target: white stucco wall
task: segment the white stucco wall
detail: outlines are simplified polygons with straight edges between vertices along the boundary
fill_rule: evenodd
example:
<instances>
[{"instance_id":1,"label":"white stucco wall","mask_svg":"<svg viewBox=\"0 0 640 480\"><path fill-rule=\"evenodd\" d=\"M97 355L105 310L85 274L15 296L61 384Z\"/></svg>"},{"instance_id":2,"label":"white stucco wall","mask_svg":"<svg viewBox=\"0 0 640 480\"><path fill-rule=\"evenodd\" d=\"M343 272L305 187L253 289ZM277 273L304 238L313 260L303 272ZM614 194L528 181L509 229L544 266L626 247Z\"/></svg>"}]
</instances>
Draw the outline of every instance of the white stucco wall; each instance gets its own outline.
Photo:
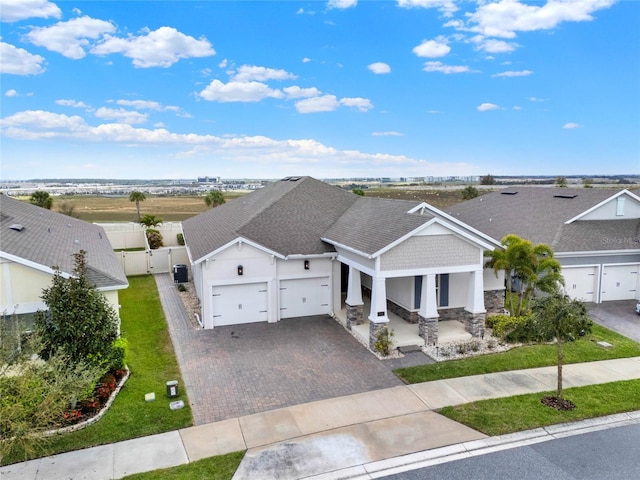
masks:
<instances>
[{"instance_id":1,"label":"white stucco wall","mask_svg":"<svg viewBox=\"0 0 640 480\"><path fill-rule=\"evenodd\" d=\"M504 272L499 270L497 277L492 269L485 268L483 271L484 290L487 291L504 289Z\"/></svg>"},{"instance_id":2,"label":"white stucco wall","mask_svg":"<svg viewBox=\"0 0 640 480\"><path fill-rule=\"evenodd\" d=\"M46 308L40 297L43 289L51 286L53 275L7 260L2 259L0 265L0 281L2 285L0 289L0 312L5 312L9 314L15 313L19 314L26 313L31 313Z\"/></svg>"},{"instance_id":3,"label":"white stucco wall","mask_svg":"<svg viewBox=\"0 0 640 480\"><path fill-rule=\"evenodd\" d=\"M448 306L443 308L457 308L466 306L468 296L469 280L471 273L469 272L464 272L460 273L455 273L449 274L449 289Z\"/></svg>"},{"instance_id":4,"label":"white stucco wall","mask_svg":"<svg viewBox=\"0 0 640 480\"><path fill-rule=\"evenodd\" d=\"M415 287L414 286L414 276L408 277L390 278L386 280L386 291L388 299L410 311L415 310L414 305L415 305L414 294Z\"/></svg>"}]
</instances>

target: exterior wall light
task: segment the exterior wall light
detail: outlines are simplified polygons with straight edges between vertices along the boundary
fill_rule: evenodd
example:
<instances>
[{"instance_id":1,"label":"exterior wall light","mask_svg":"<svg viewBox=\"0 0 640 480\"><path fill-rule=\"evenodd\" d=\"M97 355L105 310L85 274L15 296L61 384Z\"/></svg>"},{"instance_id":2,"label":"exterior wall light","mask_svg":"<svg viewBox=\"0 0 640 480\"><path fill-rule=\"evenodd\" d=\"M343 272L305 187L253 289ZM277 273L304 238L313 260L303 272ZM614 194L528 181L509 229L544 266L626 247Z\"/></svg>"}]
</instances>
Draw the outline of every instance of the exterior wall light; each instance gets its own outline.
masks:
<instances>
[{"instance_id":1,"label":"exterior wall light","mask_svg":"<svg viewBox=\"0 0 640 480\"><path fill-rule=\"evenodd\" d=\"M237 274L240 276L244 275L243 274L243 267L242 265L238 265L237 270Z\"/></svg>"},{"instance_id":2,"label":"exterior wall light","mask_svg":"<svg viewBox=\"0 0 640 480\"><path fill-rule=\"evenodd\" d=\"M310 264L309 260L304 260L304 268L305 270L309 270L310 268Z\"/></svg>"}]
</instances>

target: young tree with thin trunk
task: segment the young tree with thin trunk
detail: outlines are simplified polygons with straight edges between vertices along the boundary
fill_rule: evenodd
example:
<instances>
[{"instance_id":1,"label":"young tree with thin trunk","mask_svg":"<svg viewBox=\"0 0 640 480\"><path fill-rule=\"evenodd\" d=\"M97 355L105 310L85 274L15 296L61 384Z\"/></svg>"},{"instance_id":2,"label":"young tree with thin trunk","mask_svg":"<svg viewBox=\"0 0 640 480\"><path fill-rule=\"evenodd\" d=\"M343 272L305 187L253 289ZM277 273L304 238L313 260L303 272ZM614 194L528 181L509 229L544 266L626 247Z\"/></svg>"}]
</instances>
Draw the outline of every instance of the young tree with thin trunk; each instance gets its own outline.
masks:
<instances>
[{"instance_id":1,"label":"young tree with thin trunk","mask_svg":"<svg viewBox=\"0 0 640 480\"><path fill-rule=\"evenodd\" d=\"M563 401L563 342L571 341L580 336L590 332L592 323L589 318L586 306L580 301L563 294L556 294L540 298L533 301L531 310L538 330L543 337L551 337L555 338L557 357L557 384L556 399Z\"/></svg>"},{"instance_id":2,"label":"young tree with thin trunk","mask_svg":"<svg viewBox=\"0 0 640 480\"><path fill-rule=\"evenodd\" d=\"M44 191L35 191L30 197L30 203L46 209L51 209L53 204L53 199L48 192Z\"/></svg>"}]
</instances>

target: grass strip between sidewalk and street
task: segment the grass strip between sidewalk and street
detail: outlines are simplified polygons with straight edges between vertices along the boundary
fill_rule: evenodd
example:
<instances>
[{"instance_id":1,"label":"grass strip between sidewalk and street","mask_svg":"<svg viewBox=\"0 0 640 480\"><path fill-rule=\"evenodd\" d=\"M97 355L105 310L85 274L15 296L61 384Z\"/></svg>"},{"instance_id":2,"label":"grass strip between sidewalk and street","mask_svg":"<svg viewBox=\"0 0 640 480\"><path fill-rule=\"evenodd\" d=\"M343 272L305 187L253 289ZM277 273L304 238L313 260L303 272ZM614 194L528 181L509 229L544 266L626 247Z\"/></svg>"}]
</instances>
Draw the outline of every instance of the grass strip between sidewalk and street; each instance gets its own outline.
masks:
<instances>
[{"instance_id":1,"label":"grass strip between sidewalk and street","mask_svg":"<svg viewBox=\"0 0 640 480\"><path fill-rule=\"evenodd\" d=\"M640 410L640 380L628 380L588 386L568 388L563 390L563 397L573 402L577 408L567 411L560 411L544 405L540 400L547 395L554 395L555 392L536 393L474 402L456 406L445 407L436 411L440 414L490 436L500 435L542 427L631 411Z\"/></svg>"},{"instance_id":2,"label":"grass strip between sidewalk and street","mask_svg":"<svg viewBox=\"0 0 640 480\"><path fill-rule=\"evenodd\" d=\"M121 326L121 335L128 340L129 354L127 361L131 374L110 408L99 421L79 431L55 436L44 440L40 446L39 457L171 431L192 425L191 411L170 337L155 281L152 275L129 277L130 288L119 291ZM180 396L170 400L166 395L166 381L178 380ZM170 410L169 403L174 400L183 400L185 405L182 409ZM25 460L24 456L20 457L3 457L2 464L8 464ZM144 395L155 391L156 401L145 402Z\"/></svg>"},{"instance_id":3,"label":"grass strip between sidewalk and street","mask_svg":"<svg viewBox=\"0 0 640 480\"><path fill-rule=\"evenodd\" d=\"M123 480L231 480L246 452L243 451L207 458L187 464L179 466L126 476Z\"/></svg>"},{"instance_id":4,"label":"grass strip between sidewalk and street","mask_svg":"<svg viewBox=\"0 0 640 480\"><path fill-rule=\"evenodd\" d=\"M409 384L452 378L497 372L541 367L557 365L557 353L555 344L534 344L514 348L505 352L478 356L412 367L401 368L393 371L404 381ZM564 364L578 363L602 360L640 356L640 344L606 328L594 323L590 334L573 342L563 343ZM597 344L598 341L607 341L612 347L603 347Z\"/></svg>"}]
</instances>

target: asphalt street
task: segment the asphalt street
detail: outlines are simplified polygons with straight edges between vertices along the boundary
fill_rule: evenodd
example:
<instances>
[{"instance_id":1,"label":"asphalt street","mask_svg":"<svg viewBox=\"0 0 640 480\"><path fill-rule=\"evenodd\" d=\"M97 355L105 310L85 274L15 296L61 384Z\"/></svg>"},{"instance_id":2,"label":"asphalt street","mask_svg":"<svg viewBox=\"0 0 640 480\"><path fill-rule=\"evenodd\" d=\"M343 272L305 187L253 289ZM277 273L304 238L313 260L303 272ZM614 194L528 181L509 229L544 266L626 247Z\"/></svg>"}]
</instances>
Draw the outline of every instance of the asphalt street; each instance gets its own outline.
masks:
<instances>
[{"instance_id":1,"label":"asphalt street","mask_svg":"<svg viewBox=\"0 0 640 480\"><path fill-rule=\"evenodd\" d=\"M419 469L382 478L389 480L424 480L437 479L458 480L512 480L627 480L640 478L640 424L635 424L587 433L497 452Z\"/></svg>"}]
</instances>

